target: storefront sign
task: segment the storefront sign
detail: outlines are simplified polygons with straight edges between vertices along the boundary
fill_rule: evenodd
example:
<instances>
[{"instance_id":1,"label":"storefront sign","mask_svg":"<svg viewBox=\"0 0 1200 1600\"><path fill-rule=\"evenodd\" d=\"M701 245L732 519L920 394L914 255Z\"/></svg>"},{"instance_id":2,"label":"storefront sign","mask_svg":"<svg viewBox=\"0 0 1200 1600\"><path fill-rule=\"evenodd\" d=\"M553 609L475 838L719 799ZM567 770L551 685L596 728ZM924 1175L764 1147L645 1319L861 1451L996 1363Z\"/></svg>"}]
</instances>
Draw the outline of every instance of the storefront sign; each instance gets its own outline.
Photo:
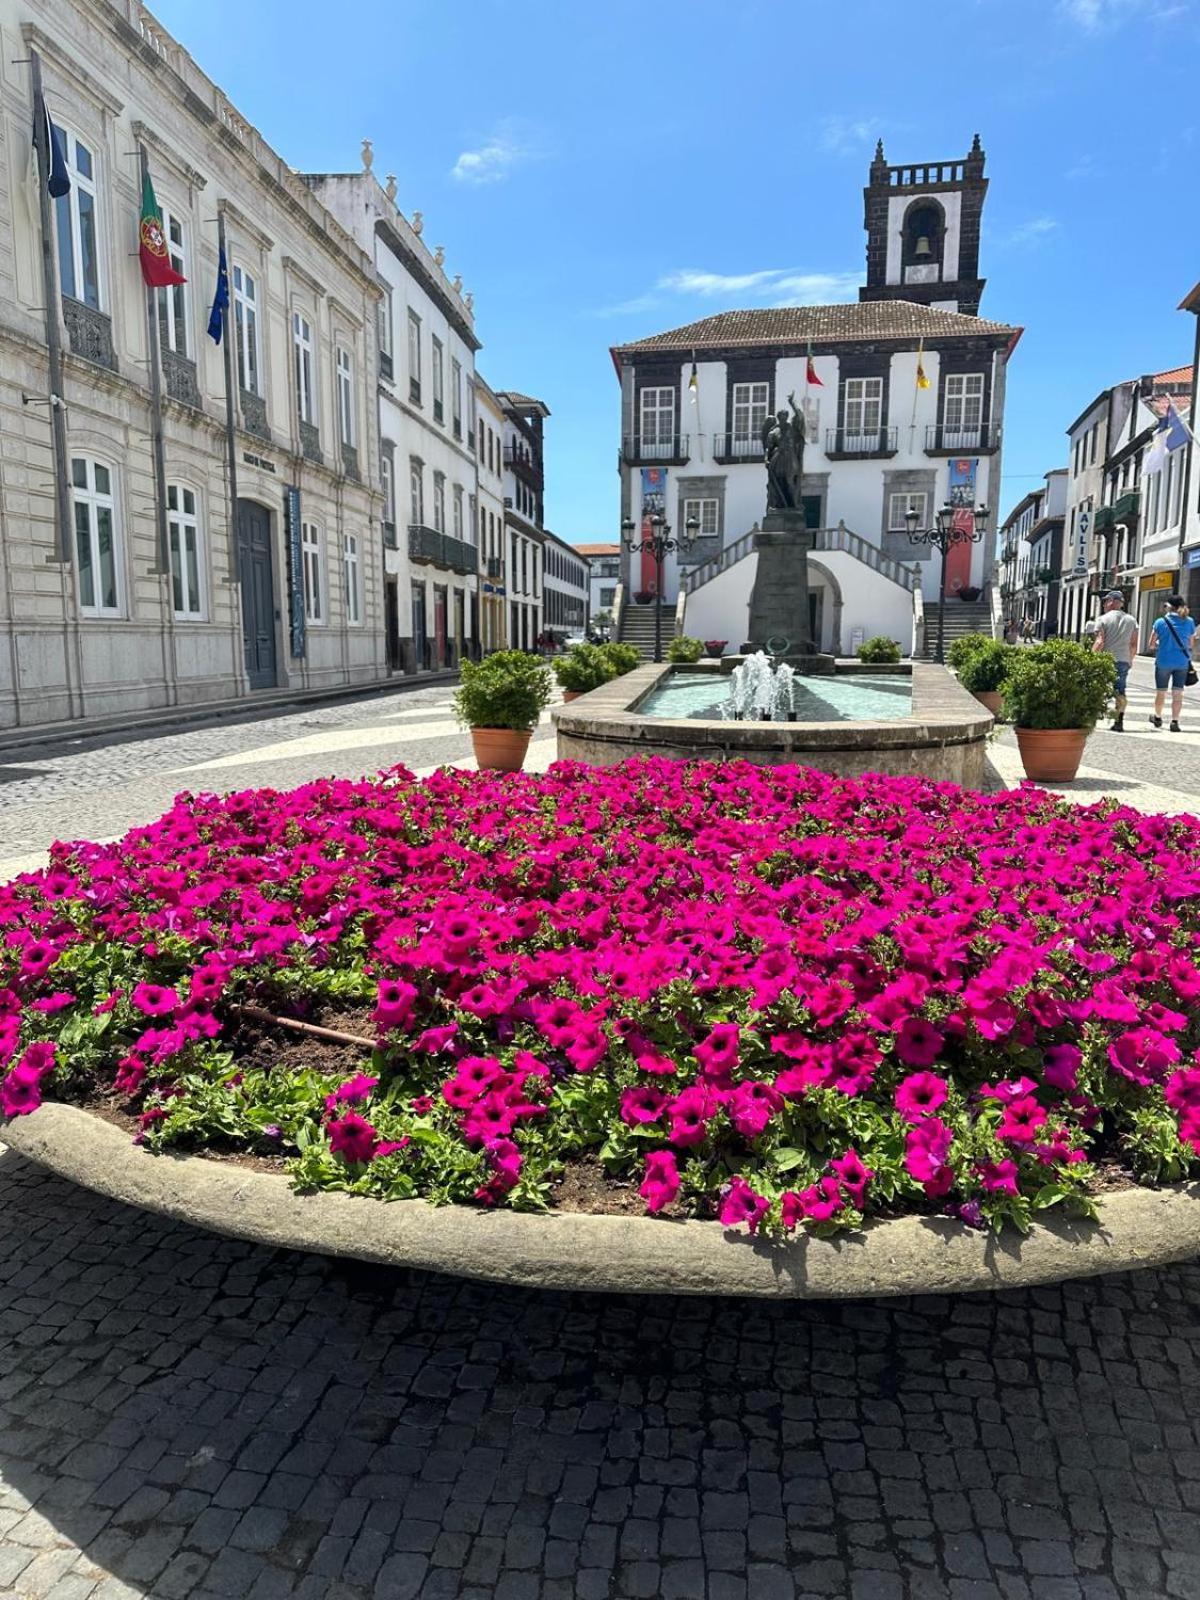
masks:
<instances>
[{"instance_id":1,"label":"storefront sign","mask_svg":"<svg viewBox=\"0 0 1200 1600\"><path fill-rule=\"evenodd\" d=\"M286 546L288 555L289 602L291 653L292 658L304 658L306 651L306 634L301 529L301 513L300 492L297 486L288 486L284 496Z\"/></svg>"},{"instance_id":2,"label":"storefront sign","mask_svg":"<svg viewBox=\"0 0 1200 1600\"><path fill-rule=\"evenodd\" d=\"M1076 552L1075 569L1077 573L1085 572L1087 568L1089 543L1092 524L1092 514L1090 509L1083 509L1079 511L1077 524L1078 536L1078 544Z\"/></svg>"},{"instance_id":3,"label":"storefront sign","mask_svg":"<svg viewBox=\"0 0 1200 1600\"><path fill-rule=\"evenodd\" d=\"M243 462L249 465L257 467L272 474L276 473L276 467L271 461L255 453L248 451L243 451Z\"/></svg>"},{"instance_id":4,"label":"storefront sign","mask_svg":"<svg viewBox=\"0 0 1200 1600\"><path fill-rule=\"evenodd\" d=\"M1189 568L1195 568L1200 567L1200 546L1185 550L1185 565Z\"/></svg>"},{"instance_id":5,"label":"storefront sign","mask_svg":"<svg viewBox=\"0 0 1200 1600\"><path fill-rule=\"evenodd\" d=\"M1172 590L1175 586L1175 574L1171 572L1161 572L1142 576L1139 583L1139 591L1143 593L1162 590Z\"/></svg>"}]
</instances>

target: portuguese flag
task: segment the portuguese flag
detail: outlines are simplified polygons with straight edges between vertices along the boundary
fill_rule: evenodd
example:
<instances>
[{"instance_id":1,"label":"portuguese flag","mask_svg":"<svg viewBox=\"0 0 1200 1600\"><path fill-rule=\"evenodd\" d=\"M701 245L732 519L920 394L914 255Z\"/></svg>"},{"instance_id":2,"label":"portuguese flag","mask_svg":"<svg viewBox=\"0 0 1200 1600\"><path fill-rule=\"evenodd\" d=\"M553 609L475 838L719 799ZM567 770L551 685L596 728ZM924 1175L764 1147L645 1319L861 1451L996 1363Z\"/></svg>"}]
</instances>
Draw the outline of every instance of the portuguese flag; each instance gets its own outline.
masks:
<instances>
[{"instance_id":1,"label":"portuguese flag","mask_svg":"<svg viewBox=\"0 0 1200 1600\"><path fill-rule=\"evenodd\" d=\"M186 279L172 267L162 224L162 215L157 202L148 171L143 182L139 231L139 257L144 282L151 287L168 287L184 283Z\"/></svg>"}]
</instances>

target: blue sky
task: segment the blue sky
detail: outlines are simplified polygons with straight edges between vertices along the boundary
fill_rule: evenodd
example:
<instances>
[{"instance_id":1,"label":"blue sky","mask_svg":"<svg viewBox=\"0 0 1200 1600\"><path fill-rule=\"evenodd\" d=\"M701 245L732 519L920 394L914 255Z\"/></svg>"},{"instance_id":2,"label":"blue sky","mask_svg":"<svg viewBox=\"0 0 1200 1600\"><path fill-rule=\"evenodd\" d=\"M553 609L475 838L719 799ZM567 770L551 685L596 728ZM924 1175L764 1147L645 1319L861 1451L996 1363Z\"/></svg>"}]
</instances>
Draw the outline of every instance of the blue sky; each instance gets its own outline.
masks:
<instances>
[{"instance_id":1,"label":"blue sky","mask_svg":"<svg viewBox=\"0 0 1200 1600\"><path fill-rule=\"evenodd\" d=\"M838 6L759 0L355 0L331 28L328 0L157 0L156 13L280 153L300 170L355 170L362 136L374 139L378 174L396 173L400 207L424 212L427 241L446 244L448 270L475 292L481 370L492 384L540 395L553 412L547 427L547 522L566 539L617 537L618 392L608 346L734 306L853 299L864 269L861 187L877 136L893 162L960 157L978 128L989 160L981 268L988 281L981 312L1027 328L1011 368L1006 423L1004 510L1065 458L1064 428L1100 388L1137 374L1191 363L1195 319L1174 309L1199 277L1200 0L909 0L862 0Z\"/></svg>"}]
</instances>

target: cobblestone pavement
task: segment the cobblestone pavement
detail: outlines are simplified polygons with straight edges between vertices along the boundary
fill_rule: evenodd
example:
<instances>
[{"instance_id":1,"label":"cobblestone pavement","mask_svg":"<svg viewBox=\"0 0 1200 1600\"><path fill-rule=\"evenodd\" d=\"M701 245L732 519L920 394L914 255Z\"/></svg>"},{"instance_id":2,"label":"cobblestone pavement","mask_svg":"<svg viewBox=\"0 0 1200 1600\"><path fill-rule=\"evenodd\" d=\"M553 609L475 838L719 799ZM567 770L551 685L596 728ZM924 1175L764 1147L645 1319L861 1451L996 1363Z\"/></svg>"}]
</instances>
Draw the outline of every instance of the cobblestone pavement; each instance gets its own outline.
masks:
<instances>
[{"instance_id":1,"label":"cobblestone pavement","mask_svg":"<svg viewBox=\"0 0 1200 1600\"><path fill-rule=\"evenodd\" d=\"M1200 1595L1200 1269L1185 1267L989 1297L814 1305L533 1294L265 1249L213 1237L98 1200L8 1154L0 1156L0 1592L24 1600L626 1600L817 1600L1153 1600Z\"/></svg>"}]
</instances>

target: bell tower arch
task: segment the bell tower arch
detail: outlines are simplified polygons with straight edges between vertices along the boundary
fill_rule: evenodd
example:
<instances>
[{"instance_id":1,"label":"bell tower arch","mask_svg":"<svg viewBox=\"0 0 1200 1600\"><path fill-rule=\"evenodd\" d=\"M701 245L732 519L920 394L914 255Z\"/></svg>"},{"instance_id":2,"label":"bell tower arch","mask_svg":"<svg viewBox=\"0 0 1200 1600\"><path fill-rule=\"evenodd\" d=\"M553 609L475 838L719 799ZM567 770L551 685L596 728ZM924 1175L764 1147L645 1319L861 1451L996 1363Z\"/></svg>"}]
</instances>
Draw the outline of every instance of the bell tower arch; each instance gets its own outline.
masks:
<instances>
[{"instance_id":1,"label":"bell tower arch","mask_svg":"<svg viewBox=\"0 0 1200 1600\"><path fill-rule=\"evenodd\" d=\"M979 276L981 216L989 180L984 175L985 156L977 133L965 159L903 165L888 164L880 139L864 191L864 224L867 234L867 278L859 300L902 299L977 316L985 280Z\"/></svg>"}]
</instances>

